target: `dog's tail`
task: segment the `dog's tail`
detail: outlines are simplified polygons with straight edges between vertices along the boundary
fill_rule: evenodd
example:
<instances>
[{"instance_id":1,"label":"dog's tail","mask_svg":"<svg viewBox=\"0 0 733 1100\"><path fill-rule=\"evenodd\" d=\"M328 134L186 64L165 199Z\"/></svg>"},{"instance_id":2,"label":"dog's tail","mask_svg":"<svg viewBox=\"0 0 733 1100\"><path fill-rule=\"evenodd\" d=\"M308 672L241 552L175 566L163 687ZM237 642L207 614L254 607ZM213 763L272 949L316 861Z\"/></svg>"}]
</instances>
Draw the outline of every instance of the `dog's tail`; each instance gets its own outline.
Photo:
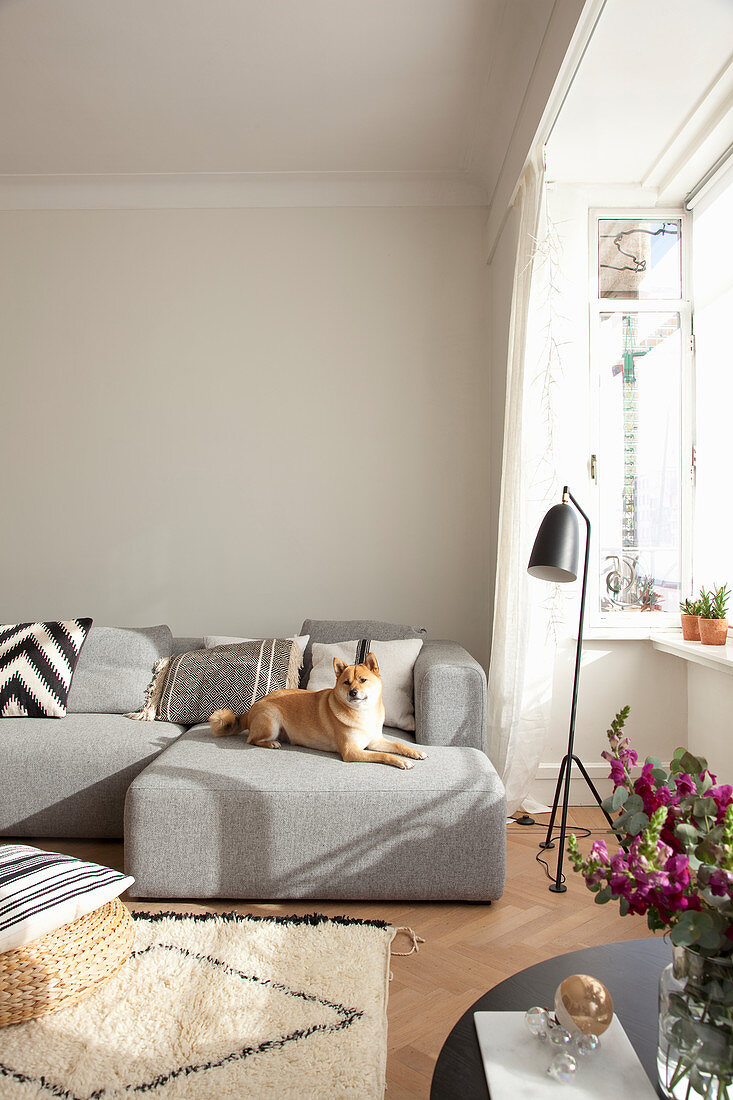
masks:
<instances>
[{"instance_id":1,"label":"dog's tail","mask_svg":"<svg viewBox=\"0 0 733 1100\"><path fill-rule=\"evenodd\" d=\"M243 731L248 728L248 712L241 715L236 715L232 710L226 708L215 711L210 717L209 722L213 735L217 737L229 736Z\"/></svg>"}]
</instances>

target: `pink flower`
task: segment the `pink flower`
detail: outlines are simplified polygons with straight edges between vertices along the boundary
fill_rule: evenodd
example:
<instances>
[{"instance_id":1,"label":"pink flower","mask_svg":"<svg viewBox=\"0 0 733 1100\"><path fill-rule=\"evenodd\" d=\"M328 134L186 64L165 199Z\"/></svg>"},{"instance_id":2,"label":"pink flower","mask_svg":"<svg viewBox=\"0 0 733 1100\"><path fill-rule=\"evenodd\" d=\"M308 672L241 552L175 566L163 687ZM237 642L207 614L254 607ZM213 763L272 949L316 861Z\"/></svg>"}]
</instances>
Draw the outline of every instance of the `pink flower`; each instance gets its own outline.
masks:
<instances>
[{"instance_id":1,"label":"pink flower","mask_svg":"<svg viewBox=\"0 0 733 1100\"><path fill-rule=\"evenodd\" d=\"M601 883L606 881L608 869L610 861L605 841L601 840L593 843L588 859L586 868L584 875L586 882L589 886Z\"/></svg>"},{"instance_id":2,"label":"pink flower","mask_svg":"<svg viewBox=\"0 0 733 1100\"><path fill-rule=\"evenodd\" d=\"M657 806L667 806L677 802L677 796L672 794L672 792L669 787L665 785L661 785L656 790L656 794Z\"/></svg>"},{"instance_id":3,"label":"pink flower","mask_svg":"<svg viewBox=\"0 0 733 1100\"><path fill-rule=\"evenodd\" d=\"M643 767L640 775L634 784L634 791L642 798L644 805L644 812L650 817L660 805L666 805L672 795L668 788L659 788L665 791L668 797L660 797L652 777L653 765L647 762Z\"/></svg>"},{"instance_id":4,"label":"pink flower","mask_svg":"<svg viewBox=\"0 0 733 1100\"><path fill-rule=\"evenodd\" d=\"M676 778L676 788L677 794L681 800L697 793L697 785L690 775L686 773L679 773Z\"/></svg>"},{"instance_id":5,"label":"pink flower","mask_svg":"<svg viewBox=\"0 0 733 1100\"><path fill-rule=\"evenodd\" d=\"M698 882L703 888L708 887L714 896L721 897L733 897L733 873L722 868L715 867L703 866L698 870Z\"/></svg>"},{"instance_id":6,"label":"pink flower","mask_svg":"<svg viewBox=\"0 0 733 1100\"><path fill-rule=\"evenodd\" d=\"M607 846L605 840L598 840L593 843L590 852L590 858L597 860L608 867L610 861Z\"/></svg>"},{"instance_id":7,"label":"pink flower","mask_svg":"<svg viewBox=\"0 0 733 1100\"><path fill-rule=\"evenodd\" d=\"M610 777L614 783L614 787L625 786L626 784L626 774L623 765L620 760L612 759L610 761Z\"/></svg>"},{"instance_id":8,"label":"pink flower","mask_svg":"<svg viewBox=\"0 0 733 1100\"><path fill-rule=\"evenodd\" d=\"M718 821L722 820L726 810L733 800L733 786L726 784L710 788L706 793L706 797L711 797L715 800L718 811Z\"/></svg>"}]
</instances>

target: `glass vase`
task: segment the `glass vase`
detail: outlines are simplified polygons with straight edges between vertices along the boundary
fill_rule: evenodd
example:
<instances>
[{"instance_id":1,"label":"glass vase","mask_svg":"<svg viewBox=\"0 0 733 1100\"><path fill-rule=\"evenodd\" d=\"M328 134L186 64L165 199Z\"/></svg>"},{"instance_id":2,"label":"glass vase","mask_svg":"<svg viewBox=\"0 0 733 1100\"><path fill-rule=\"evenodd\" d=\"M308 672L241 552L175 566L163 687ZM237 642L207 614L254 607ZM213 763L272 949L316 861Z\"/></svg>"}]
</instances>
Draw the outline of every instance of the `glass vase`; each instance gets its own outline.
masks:
<instances>
[{"instance_id":1,"label":"glass vase","mask_svg":"<svg viewBox=\"0 0 733 1100\"><path fill-rule=\"evenodd\" d=\"M708 958L686 947L675 947L672 963L661 973L659 995L659 1030L657 1060L659 1081L665 1096L674 1100L694 1100L698 1095L706 1100L733 1100L733 957Z\"/></svg>"}]
</instances>

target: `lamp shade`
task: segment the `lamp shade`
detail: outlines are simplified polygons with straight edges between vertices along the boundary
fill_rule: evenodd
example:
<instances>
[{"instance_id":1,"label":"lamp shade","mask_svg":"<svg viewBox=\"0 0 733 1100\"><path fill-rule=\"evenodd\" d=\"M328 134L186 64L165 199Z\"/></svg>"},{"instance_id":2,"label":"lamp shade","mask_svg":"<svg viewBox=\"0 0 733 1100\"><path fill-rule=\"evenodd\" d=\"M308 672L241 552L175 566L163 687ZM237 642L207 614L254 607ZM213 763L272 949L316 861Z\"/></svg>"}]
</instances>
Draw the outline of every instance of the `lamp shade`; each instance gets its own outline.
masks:
<instances>
[{"instance_id":1,"label":"lamp shade","mask_svg":"<svg viewBox=\"0 0 733 1100\"><path fill-rule=\"evenodd\" d=\"M543 519L535 539L528 567L528 573L535 578L557 583L564 583L576 581L578 574L579 536L578 520L575 511L569 504L561 503L550 508Z\"/></svg>"}]
</instances>

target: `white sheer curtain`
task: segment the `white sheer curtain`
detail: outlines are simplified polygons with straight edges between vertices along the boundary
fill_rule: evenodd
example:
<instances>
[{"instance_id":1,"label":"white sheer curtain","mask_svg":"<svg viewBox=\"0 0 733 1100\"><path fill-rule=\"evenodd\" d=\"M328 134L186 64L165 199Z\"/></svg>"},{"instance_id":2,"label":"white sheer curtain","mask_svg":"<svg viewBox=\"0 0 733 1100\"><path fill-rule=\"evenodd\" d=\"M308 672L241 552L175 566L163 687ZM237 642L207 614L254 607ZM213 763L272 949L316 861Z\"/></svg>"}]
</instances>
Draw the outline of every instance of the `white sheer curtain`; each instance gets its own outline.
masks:
<instances>
[{"instance_id":1,"label":"white sheer curtain","mask_svg":"<svg viewBox=\"0 0 733 1100\"><path fill-rule=\"evenodd\" d=\"M555 469L552 437L553 341L551 317L552 258L549 252L543 157L539 149L526 169L517 196L520 213L506 368L506 394L495 601L489 679L488 752L506 787L509 814L519 807L535 813L544 807L527 796L538 767L549 724L555 648L553 630L556 607L552 588L527 576L527 564L538 526L549 505L560 501Z\"/></svg>"}]
</instances>

